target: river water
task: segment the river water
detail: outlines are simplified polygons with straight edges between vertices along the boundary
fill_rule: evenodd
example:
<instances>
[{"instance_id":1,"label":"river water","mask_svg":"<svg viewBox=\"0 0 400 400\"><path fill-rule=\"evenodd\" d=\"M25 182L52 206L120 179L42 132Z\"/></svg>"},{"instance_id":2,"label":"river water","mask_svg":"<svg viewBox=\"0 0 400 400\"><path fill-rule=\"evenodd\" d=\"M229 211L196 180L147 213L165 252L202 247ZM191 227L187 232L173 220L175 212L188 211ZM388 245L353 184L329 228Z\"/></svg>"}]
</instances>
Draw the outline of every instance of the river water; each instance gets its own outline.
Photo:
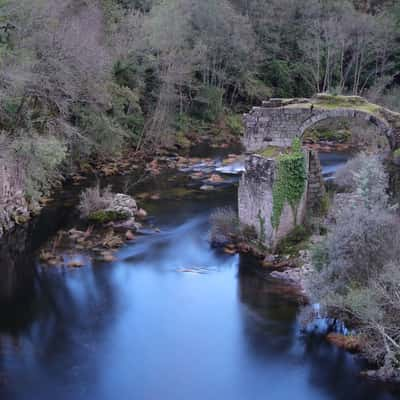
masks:
<instances>
[{"instance_id":1,"label":"river water","mask_svg":"<svg viewBox=\"0 0 400 400\"><path fill-rule=\"evenodd\" d=\"M261 276L251 257L229 256L210 248L208 241L208 217L213 208L236 204L236 186L231 185L212 192L189 191L183 194L177 189L188 183L184 175L172 181L170 175L162 175L138 189L161 193L161 200L140 204L150 211L153 224L161 230L158 234L151 230L119 251L116 262L91 264L77 270L44 269L39 267L34 251L58 229L75 223L76 215L72 210L76 193L70 191L68 196L59 198L28 231L21 231L4 241L0 248L2 283L2 302L0 330L0 399L114 400L135 399L259 399L280 400L287 399L312 400L343 399L362 400L366 399L387 400L398 399L400 395L389 388L363 380L359 375L363 362L317 337L302 337L297 319L300 307L298 299L283 283ZM111 180L116 188L126 183L129 177ZM329 169L333 162L329 155Z\"/></svg>"}]
</instances>

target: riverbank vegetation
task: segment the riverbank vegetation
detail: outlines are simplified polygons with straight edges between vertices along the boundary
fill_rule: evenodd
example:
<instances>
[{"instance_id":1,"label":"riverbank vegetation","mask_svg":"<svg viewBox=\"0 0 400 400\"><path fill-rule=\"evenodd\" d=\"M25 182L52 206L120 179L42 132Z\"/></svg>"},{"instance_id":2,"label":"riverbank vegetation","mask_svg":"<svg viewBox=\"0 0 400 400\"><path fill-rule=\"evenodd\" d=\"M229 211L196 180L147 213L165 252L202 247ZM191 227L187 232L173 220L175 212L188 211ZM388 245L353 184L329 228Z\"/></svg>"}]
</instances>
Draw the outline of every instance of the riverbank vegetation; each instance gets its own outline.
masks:
<instances>
[{"instance_id":1,"label":"riverbank vegetation","mask_svg":"<svg viewBox=\"0 0 400 400\"><path fill-rule=\"evenodd\" d=\"M368 359L380 367L377 375L385 379L400 379L400 267L400 250L398 245L400 238L400 222L396 208L389 202L388 189L388 176L382 163L377 156L369 156L361 154L349 162L337 175L337 184L346 190L337 194L331 212L331 221L328 226L328 234L313 248L313 264L315 272L308 276L308 288L314 301L320 303L327 315L339 318L352 328L359 338L360 347Z\"/></svg>"}]
</instances>

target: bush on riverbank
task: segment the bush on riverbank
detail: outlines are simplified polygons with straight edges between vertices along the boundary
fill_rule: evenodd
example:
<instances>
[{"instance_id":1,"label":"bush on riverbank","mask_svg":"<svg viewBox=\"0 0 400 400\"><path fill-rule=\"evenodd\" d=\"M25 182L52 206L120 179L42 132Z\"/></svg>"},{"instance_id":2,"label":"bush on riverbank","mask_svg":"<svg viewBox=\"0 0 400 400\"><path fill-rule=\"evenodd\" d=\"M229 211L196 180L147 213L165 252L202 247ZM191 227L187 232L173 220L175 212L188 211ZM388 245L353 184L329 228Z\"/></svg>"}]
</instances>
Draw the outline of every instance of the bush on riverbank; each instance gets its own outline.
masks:
<instances>
[{"instance_id":1,"label":"bush on riverbank","mask_svg":"<svg viewBox=\"0 0 400 400\"><path fill-rule=\"evenodd\" d=\"M81 193L79 205L79 209L82 217L85 218L94 213L98 212L107 208L111 205L113 195L109 186L101 190L99 185L96 185L95 187L87 189Z\"/></svg>"},{"instance_id":2,"label":"bush on riverbank","mask_svg":"<svg viewBox=\"0 0 400 400\"><path fill-rule=\"evenodd\" d=\"M83 218L87 219L91 222L98 224L104 224L109 222L133 219L138 211L136 201L128 195L116 193L112 193L109 186L101 190L98 184L96 187L86 189L80 196L80 202L78 207Z\"/></svg>"},{"instance_id":3,"label":"bush on riverbank","mask_svg":"<svg viewBox=\"0 0 400 400\"><path fill-rule=\"evenodd\" d=\"M387 188L387 177L383 171L383 167L377 157L362 155L357 159L350 162L344 170L351 172L349 181L345 181L351 192L338 195L341 200L337 202L332 213L335 222L331 224L324 242L319 244L314 250L313 262L315 271L309 279L308 286L314 301L320 303L327 314L340 318L356 330L361 337L363 346L362 350L368 359L380 366L387 378L400 376L400 249L398 245L400 241L400 219L388 204L388 198L385 193Z\"/></svg>"},{"instance_id":4,"label":"bush on riverbank","mask_svg":"<svg viewBox=\"0 0 400 400\"><path fill-rule=\"evenodd\" d=\"M360 201L364 202L367 207L376 206L380 206L385 207L388 203L389 198L387 193L388 189L388 175L385 171L384 166L377 155L369 155L361 153L350 160L335 173L335 183L340 187L354 194Z\"/></svg>"}]
</instances>

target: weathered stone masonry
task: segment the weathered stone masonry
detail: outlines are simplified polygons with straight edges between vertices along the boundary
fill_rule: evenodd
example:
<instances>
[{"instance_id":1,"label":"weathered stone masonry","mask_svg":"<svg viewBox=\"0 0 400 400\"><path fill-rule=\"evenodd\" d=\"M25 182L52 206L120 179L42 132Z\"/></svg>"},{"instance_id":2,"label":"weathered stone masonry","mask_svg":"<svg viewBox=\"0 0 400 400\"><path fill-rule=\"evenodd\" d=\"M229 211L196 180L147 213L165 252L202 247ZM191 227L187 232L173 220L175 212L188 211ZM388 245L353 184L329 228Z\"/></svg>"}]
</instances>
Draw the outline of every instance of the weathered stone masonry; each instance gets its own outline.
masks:
<instances>
[{"instance_id":1,"label":"weathered stone masonry","mask_svg":"<svg viewBox=\"0 0 400 400\"><path fill-rule=\"evenodd\" d=\"M252 152L265 148L269 145L280 146L289 146L295 137L301 137L306 130L321 121L332 118L345 118L356 119L370 122L377 127L379 132L387 137L393 150L400 147L400 115L384 108L379 108L379 113L375 113L364 110L361 107L357 108L345 107L331 108L308 99L290 102L282 100L280 103L278 99L268 102L264 102L262 107L254 107L249 114L244 115L244 119L246 128L243 142L247 151Z\"/></svg>"},{"instance_id":2,"label":"weathered stone masonry","mask_svg":"<svg viewBox=\"0 0 400 400\"><path fill-rule=\"evenodd\" d=\"M253 154L246 159L245 171L240 181L238 197L239 201L239 218L241 222L246 225L253 226L261 237L264 236L266 244L272 247L281 239L287 235L294 227L294 217L292 209L288 204L285 205L281 214L279 227L275 230L272 226L271 220L273 205L273 186L276 178L277 166L277 160L270 158L266 158L256 154ZM300 222L304 219L307 209L307 189L305 189L303 196L299 203L296 220ZM306 155L306 167L309 163L309 153L307 150ZM265 223L261 224L261 217ZM262 233L261 229L265 230Z\"/></svg>"}]
</instances>

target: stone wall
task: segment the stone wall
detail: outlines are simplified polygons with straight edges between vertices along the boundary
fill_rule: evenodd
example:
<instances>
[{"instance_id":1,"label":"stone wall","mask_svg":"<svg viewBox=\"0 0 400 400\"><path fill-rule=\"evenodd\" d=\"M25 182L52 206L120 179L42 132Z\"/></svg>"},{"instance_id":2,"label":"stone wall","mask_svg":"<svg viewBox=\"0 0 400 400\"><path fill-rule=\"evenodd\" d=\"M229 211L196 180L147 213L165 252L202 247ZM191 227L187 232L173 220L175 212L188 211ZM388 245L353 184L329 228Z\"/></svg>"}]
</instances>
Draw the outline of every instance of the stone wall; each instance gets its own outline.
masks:
<instances>
[{"instance_id":1,"label":"stone wall","mask_svg":"<svg viewBox=\"0 0 400 400\"><path fill-rule=\"evenodd\" d=\"M321 208L323 200L326 194L325 184L324 183L322 174L322 170L319 157L317 151L310 151L309 154L308 179L307 196L307 210L308 214L318 214L322 211Z\"/></svg>"},{"instance_id":2,"label":"stone wall","mask_svg":"<svg viewBox=\"0 0 400 400\"><path fill-rule=\"evenodd\" d=\"M245 170L239 185L238 200L239 218L242 224L254 227L260 236L265 238L265 244L269 247L273 247L283 238L292 231L295 226L295 220L292 209L288 204L285 204L280 220L279 228L275 230L272 225L271 220L273 205L273 187L276 177L277 164L276 160L253 154L246 159ZM307 194L308 180L307 182L303 197L300 202L296 219L299 224L303 223L307 212ZM306 159L307 173L309 173L309 153L306 149Z\"/></svg>"}]
</instances>

